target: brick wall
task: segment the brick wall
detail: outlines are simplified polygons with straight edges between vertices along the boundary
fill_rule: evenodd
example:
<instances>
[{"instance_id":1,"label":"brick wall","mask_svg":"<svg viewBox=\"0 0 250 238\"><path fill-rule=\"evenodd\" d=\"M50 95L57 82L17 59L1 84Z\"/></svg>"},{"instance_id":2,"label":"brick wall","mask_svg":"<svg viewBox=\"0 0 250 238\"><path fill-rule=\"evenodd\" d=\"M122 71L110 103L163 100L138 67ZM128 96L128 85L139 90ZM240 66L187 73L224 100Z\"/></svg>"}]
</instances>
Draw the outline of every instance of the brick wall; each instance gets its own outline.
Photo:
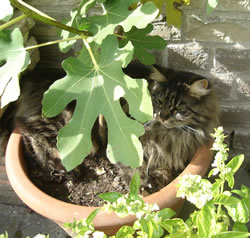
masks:
<instances>
[{"instance_id":1,"label":"brick wall","mask_svg":"<svg viewBox=\"0 0 250 238\"><path fill-rule=\"evenodd\" d=\"M187 7L183 8L183 21L182 28L178 30L172 27L168 27L162 22L156 24L154 34L159 34L168 40L168 46L164 51L158 54L158 62L163 65L168 67L172 67L176 69L185 70L200 74L212 79L216 88L220 102L221 110L221 121L227 133L231 135L232 146L237 149L241 149L250 150L250 42L250 0L226 0L220 1L215 11L211 14L207 16L206 9L206 0L191 0L191 5Z\"/></svg>"}]
</instances>

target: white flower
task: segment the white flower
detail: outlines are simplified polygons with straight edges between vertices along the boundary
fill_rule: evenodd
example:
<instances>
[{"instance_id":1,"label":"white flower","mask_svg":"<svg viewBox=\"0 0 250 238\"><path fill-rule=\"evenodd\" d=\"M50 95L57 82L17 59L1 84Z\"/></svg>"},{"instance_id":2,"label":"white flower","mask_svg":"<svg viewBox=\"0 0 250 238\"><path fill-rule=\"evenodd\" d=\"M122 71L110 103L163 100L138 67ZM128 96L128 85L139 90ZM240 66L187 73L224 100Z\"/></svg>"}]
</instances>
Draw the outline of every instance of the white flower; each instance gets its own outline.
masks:
<instances>
[{"instance_id":1,"label":"white flower","mask_svg":"<svg viewBox=\"0 0 250 238\"><path fill-rule=\"evenodd\" d=\"M93 238L101 238L105 237L105 236L104 232L101 232L97 231L92 234Z\"/></svg>"},{"instance_id":2,"label":"white flower","mask_svg":"<svg viewBox=\"0 0 250 238\"><path fill-rule=\"evenodd\" d=\"M139 219L142 218L142 217L145 213L142 211L140 211L136 213L136 217Z\"/></svg>"},{"instance_id":3,"label":"white flower","mask_svg":"<svg viewBox=\"0 0 250 238\"><path fill-rule=\"evenodd\" d=\"M220 171L218 168L216 168L213 170L213 174L214 176L218 174Z\"/></svg>"},{"instance_id":4,"label":"white flower","mask_svg":"<svg viewBox=\"0 0 250 238\"><path fill-rule=\"evenodd\" d=\"M37 234L37 235L33 237L35 238L46 238L47 236L43 234Z\"/></svg>"},{"instance_id":5,"label":"white flower","mask_svg":"<svg viewBox=\"0 0 250 238\"><path fill-rule=\"evenodd\" d=\"M204 206L207 202L213 198L211 189L212 185L209 181L206 180L201 178L201 176L197 175L186 175L188 176L184 176L179 179L179 188L177 193L177 197L187 198L187 200L196 205L196 207L200 208Z\"/></svg>"},{"instance_id":6,"label":"white flower","mask_svg":"<svg viewBox=\"0 0 250 238\"><path fill-rule=\"evenodd\" d=\"M154 203L151 210L154 211L159 211L160 209L161 208L157 205L159 204Z\"/></svg>"}]
</instances>

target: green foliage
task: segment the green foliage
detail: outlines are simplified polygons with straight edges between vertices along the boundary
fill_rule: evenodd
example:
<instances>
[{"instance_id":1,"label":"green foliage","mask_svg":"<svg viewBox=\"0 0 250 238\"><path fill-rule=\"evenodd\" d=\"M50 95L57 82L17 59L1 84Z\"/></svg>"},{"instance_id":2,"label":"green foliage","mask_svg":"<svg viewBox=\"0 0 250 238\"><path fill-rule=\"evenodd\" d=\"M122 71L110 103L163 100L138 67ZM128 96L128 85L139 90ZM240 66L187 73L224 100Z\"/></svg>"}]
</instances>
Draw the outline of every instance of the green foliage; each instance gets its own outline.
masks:
<instances>
[{"instance_id":1,"label":"green foliage","mask_svg":"<svg viewBox=\"0 0 250 238\"><path fill-rule=\"evenodd\" d=\"M93 34L95 41L99 44L105 39L107 35L112 34L117 26L121 26L124 30L126 32L130 31L133 26L138 27L136 28L140 29L144 28L155 19L158 14L158 9L151 2L138 6L134 11L130 10L130 6L138 0L129 0L125 1L121 0L108 0L102 5L104 9L104 14L100 16L92 16L87 18L87 20L90 24L89 31Z\"/></svg>"},{"instance_id":2,"label":"green foliage","mask_svg":"<svg viewBox=\"0 0 250 238\"><path fill-rule=\"evenodd\" d=\"M71 122L59 131L58 146L64 166L69 170L75 168L89 152L91 148L91 130L94 123L99 114L104 115L108 125L108 144L107 153L110 160L114 163L119 161L132 167L138 167L142 161L142 149L138 137L144 133L143 125L137 121L144 122L150 119L152 115L152 105L148 94L146 81L140 80L135 80L130 78L123 73L122 68L131 60L133 51L131 44L127 44L124 48L119 49L117 39L113 36L109 36L103 42L100 48L96 45L91 45L96 60L95 65L87 51L83 48L78 58L69 58L63 62L63 67L67 73L66 77L54 83L44 95L43 106L43 112L45 116L52 117L61 112L67 104L76 99L77 103ZM130 114L139 121L129 119L122 110L119 99L123 96L128 102L130 106Z\"/></svg>"},{"instance_id":3,"label":"green foliage","mask_svg":"<svg viewBox=\"0 0 250 238\"><path fill-rule=\"evenodd\" d=\"M5 234L0 234L0 238L8 238L8 233L6 231Z\"/></svg>"},{"instance_id":4,"label":"green foliage","mask_svg":"<svg viewBox=\"0 0 250 238\"><path fill-rule=\"evenodd\" d=\"M164 4L166 7L166 17L168 25L172 25L178 28L180 28L182 24L182 11L178 8L181 7L184 3L184 5L188 5L190 4L190 0L143 0L140 2L153 2L158 8L160 12L162 11Z\"/></svg>"},{"instance_id":5,"label":"green foliage","mask_svg":"<svg viewBox=\"0 0 250 238\"><path fill-rule=\"evenodd\" d=\"M249 237L249 233L246 225L249 221L250 216L249 201L250 189L243 185L240 190L224 191L224 185L227 179L224 173L228 171L226 166L221 166L219 171L220 183L217 179L213 185L205 179L201 179L195 175L189 175L180 181L179 188L177 196L183 196L196 205L199 209L190 214L189 218L185 221L179 218L173 218L175 212L168 208L163 209L159 211L158 205L150 205L145 203L139 195L137 195L139 186L139 175L137 174L132 178L130 186L130 193L126 195L115 193L102 194L100 197L107 201L103 208L106 211L113 212L122 217L129 215L136 215L137 219L132 227L126 226L121 227L114 237L118 238L123 237L150 237L155 238L159 237L172 238L226 238L230 237L237 238ZM214 135L216 138L213 148L218 148L220 156L227 150L223 142L224 137L222 128L218 128ZM233 174L238 170L243 160L243 156L240 155L233 158L227 165L229 165ZM82 230L87 234L91 234L97 231L89 230L84 226ZM100 237L108 237L103 233L99 233ZM93 215L91 215L91 220L93 220ZM222 161L225 165L226 160ZM233 230L229 230L231 226ZM206 202L199 202L203 200ZM202 192L197 191L202 190Z\"/></svg>"},{"instance_id":6,"label":"green foliage","mask_svg":"<svg viewBox=\"0 0 250 238\"><path fill-rule=\"evenodd\" d=\"M27 68L30 62L29 54L25 50L23 46L23 38L20 30L17 28L11 31L9 30L4 30L0 31L0 93L1 101L0 108L4 107L10 102L14 101L18 98L20 91L19 85L19 81L20 73Z\"/></svg>"},{"instance_id":7,"label":"green foliage","mask_svg":"<svg viewBox=\"0 0 250 238\"><path fill-rule=\"evenodd\" d=\"M9 1L10 0L1 0L0 16L0 20L7 22L8 21L12 18L13 14L13 9Z\"/></svg>"},{"instance_id":8,"label":"green foliage","mask_svg":"<svg viewBox=\"0 0 250 238\"><path fill-rule=\"evenodd\" d=\"M153 25L149 24L146 28L142 29L138 29L134 27L128 32L124 32L124 33L121 37L120 46L122 46L126 45L129 41L133 44L134 48L134 56L138 58L143 64L150 65L155 63L155 58L152 54L147 51L147 49L154 49L161 50L165 48L166 46L166 41L161 38L162 37L156 36L151 36L147 35L153 30Z\"/></svg>"},{"instance_id":9,"label":"green foliage","mask_svg":"<svg viewBox=\"0 0 250 238\"><path fill-rule=\"evenodd\" d=\"M206 8L207 14L211 14L214 10L218 4L219 0L207 0L207 4Z\"/></svg>"}]
</instances>

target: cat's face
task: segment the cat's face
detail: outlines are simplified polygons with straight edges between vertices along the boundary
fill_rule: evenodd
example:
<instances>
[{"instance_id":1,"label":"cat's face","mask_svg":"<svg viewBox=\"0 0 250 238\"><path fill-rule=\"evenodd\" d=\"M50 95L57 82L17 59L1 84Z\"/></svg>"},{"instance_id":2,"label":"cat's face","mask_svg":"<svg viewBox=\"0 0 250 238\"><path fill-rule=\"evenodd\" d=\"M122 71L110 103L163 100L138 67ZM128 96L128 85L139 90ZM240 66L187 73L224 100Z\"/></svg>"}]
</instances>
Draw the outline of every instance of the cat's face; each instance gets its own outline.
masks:
<instances>
[{"instance_id":1,"label":"cat's face","mask_svg":"<svg viewBox=\"0 0 250 238\"><path fill-rule=\"evenodd\" d=\"M150 89L155 116L155 119L159 121L168 128L183 128L187 126L190 127L195 128L206 119L206 104L204 98L209 94L210 90L208 87L208 82L206 79L198 78L184 78L192 75L186 74L188 75L176 75L182 78L174 77L170 80L166 78L160 82L154 82Z\"/></svg>"}]
</instances>

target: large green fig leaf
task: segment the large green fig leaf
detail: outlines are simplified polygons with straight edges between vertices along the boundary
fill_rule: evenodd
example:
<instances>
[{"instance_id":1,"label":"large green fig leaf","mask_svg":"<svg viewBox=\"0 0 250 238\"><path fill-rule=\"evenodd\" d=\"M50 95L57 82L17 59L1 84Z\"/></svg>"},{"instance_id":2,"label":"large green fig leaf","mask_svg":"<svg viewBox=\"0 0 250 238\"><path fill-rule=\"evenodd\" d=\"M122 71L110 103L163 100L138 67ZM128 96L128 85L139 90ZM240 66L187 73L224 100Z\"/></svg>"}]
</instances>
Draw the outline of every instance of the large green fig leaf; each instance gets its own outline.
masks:
<instances>
[{"instance_id":1,"label":"large green fig leaf","mask_svg":"<svg viewBox=\"0 0 250 238\"><path fill-rule=\"evenodd\" d=\"M27 68L30 62L30 58L28 53L25 50L23 46L23 38L20 31L17 27L14 31L4 30L0 31L0 100L0 108L4 107L10 102L14 101L18 98L20 93L19 82L20 73Z\"/></svg>"},{"instance_id":2,"label":"large green fig leaf","mask_svg":"<svg viewBox=\"0 0 250 238\"><path fill-rule=\"evenodd\" d=\"M95 58L96 64L94 64L86 49L83 49L77 58L68 58L63 63L63 67L67 73L66 77L55 82L45 94L43 102L43 112L45 116L52 117L60 113L71 101L76 100L76 107L71 121L59 132L57 145L64 165L68 171L79 165L90 151L92 146L91 139L91 130L96 119L100 114L104 115L108 126L108 144L107 153L110 160L114 163L119 161L132 167L138 167L142 162L142 156L143 152L138 137L144 133L144 129L142 124L137 121L144 122L148 120L152 117L152 104L147 89L147 84L145 80L138 80L132 79L124 74L122 70L132 58L133 52L133 47L131 43L127 44L124 48L118 49L118 42L115 36L110 35L102 43L101 48L91 45ZM119 99L125 97L129 105L129 112L136 120L132 120L126 116L121 107Z\"/></svg>"},{"instance_id":3,"label":"large green fig leaf","mask_svg":"<svg viewBox=\"0 0 250 238\"><path fill-rule=\"evenodd\" d=\"M9 0L1 0L0 16L0 20L2 20L6 22L10 20L13 15L13 9L11 5Z\"/></svg>"},{"instance_id":4,"label":"large green fig leaf","mask_svg":"<svg viewBox=\"0 0 250 238\"><path fill-rule=\"evenodd\" d=\"M106 0L103 5L104 11L103 15L99 16L94 16L86 18L90 24L90 28L89 29L93 34L96 42L100 44L104 40L108 34L113 34L115 29L118 25L122 26L125 32L127 32L134 26L140 29L145 28L148 24L152 22L158 14L159 11L155 5L151 2L141 5L134 10L131 10L130 7L133 3L137 2L139 0Z\"/></svg>"},{"instance_id":5,"label":"large green fig leaf","mask_svg":"<svg viewBox=\"0 0 250 238\"><path fill-rule=\"evenodd\" d=\"M135 56L144 64L149 65L151 65L155 63L155 56L147 51L147 49L154 49L161 50L165 48L166 46L166 41L162 38L159 36L152 36L148 35L153 29L153 25L149 24L146 28L142 29L137 29L136 27L132 27L132 28L129 32L125 32L123 36L123 40L120 42L123 44L127 44L128 41L131 41L135 49L134 52Z\"/></svg>"}]
</instances>

